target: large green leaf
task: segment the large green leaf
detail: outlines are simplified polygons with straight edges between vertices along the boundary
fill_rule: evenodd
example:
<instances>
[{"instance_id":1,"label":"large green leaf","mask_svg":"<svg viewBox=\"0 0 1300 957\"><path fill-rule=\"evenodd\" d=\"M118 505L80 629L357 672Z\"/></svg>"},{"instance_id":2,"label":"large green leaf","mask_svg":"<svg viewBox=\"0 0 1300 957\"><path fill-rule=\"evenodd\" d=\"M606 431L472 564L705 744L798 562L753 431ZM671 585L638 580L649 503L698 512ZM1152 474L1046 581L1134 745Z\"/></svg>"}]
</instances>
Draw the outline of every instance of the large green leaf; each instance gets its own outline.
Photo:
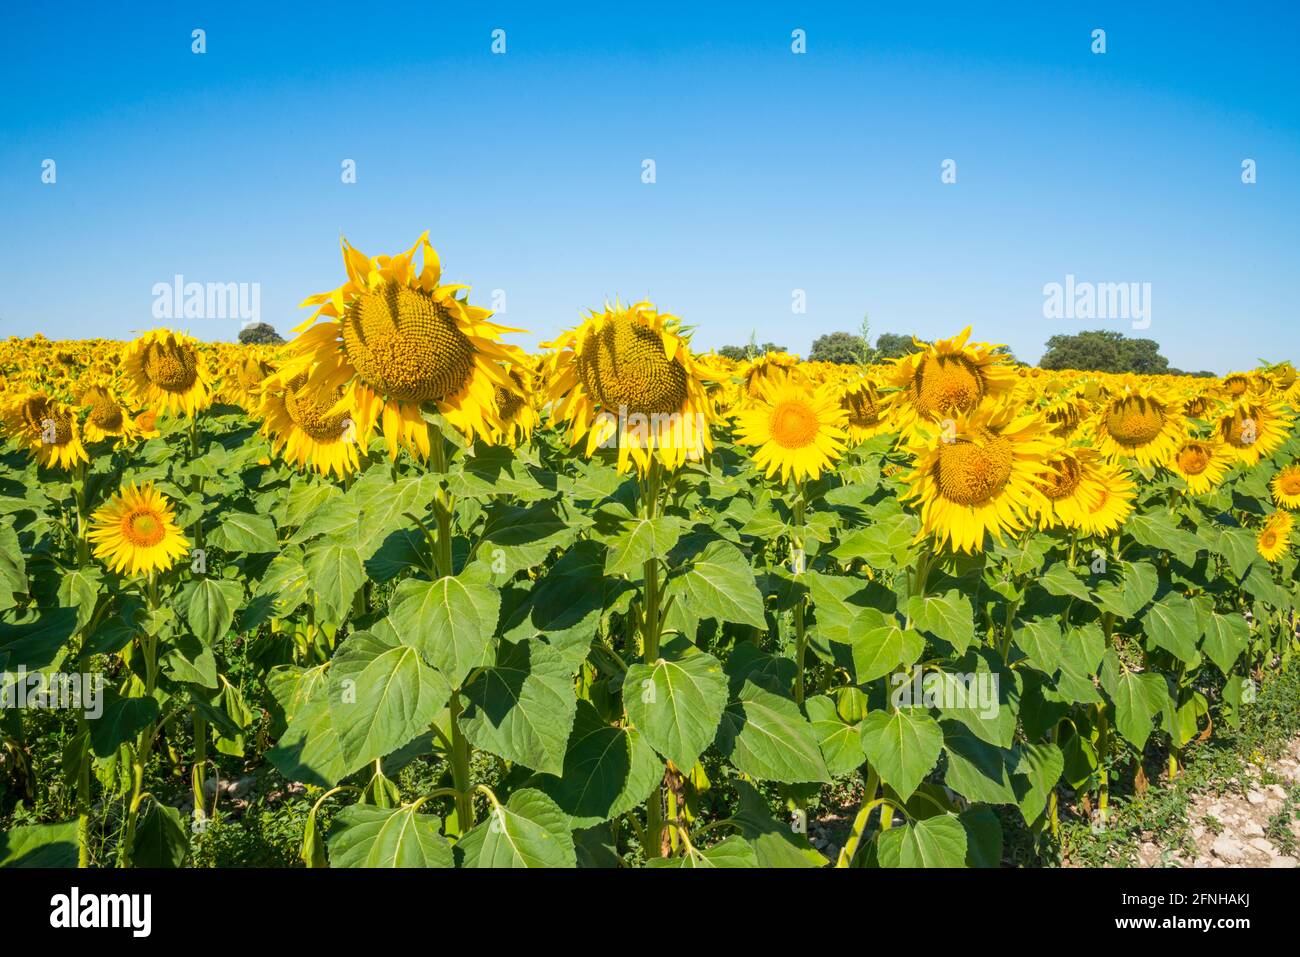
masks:
<instances>
[{"instance_id":1,"label":"large green leaf","mask_svg":"<svg viewBox=\"0 0 1300 957\"><path fill-rule=\"evenodd\" d=\"M230 509L222 509L215 513L215 523L207 539L215 546L229 552L238 553L256 553L277 552L279 548L275 526L269 516Z\"/></svg>"},{"instance_id":2,"label":"large green leaf","mask_svg":"<svg viewBox=\"0 0 1300 957\"><path fill-rule=\"evenodd\" d=\"M1196 646L1201 633L1195 606L1183 595L1171 594L1150 607L1142 619L1145 633L1149 643L1168 651L1187 664L1194 667L1201 660Z\"/></svg>"},{"instance_id":3,"label":"large green leaf","mask_svg":"<svg viewBox=\"0 0 1300 957\"><path fill-rule=\"evenodd\" d=\"M943 747L943 733L938 723L925 712L914 709L899 709L891 711L875 711L868 714L862 723L861 737L863 749L868 759L883 781L891 786L903 800L909 798L936 763Z\"/></svg>"},{"instance_id":4,"label":"large green leaf","mask_svg":"<svg viewBox=\"0 0 1300 957\"><path fill-rule=\"evenodd\" d=\"M541 642L527 641L514 644L502 641L499 649L496 664L483 670L463 691L469 705L459 720L468 739L477 747L540 772L562 775L577 702L571 669L562 654Z\"/></svg>"},{"instance_id":5,"label":"large green leaf","mask_svg":"<svg viewBox=\"0 0 1300 957\"><path fill-rule=\"evenodd\" d=\"M739 799L739 805L732 818L739 827L742 835L752 847L757 861L757 866L775 868L811 868L824 866L828 860L813 847L804 834L798 833L791 826L774 818L761 794L754 786L743 780L736 780L735 785Z\"/></svg>"},{"instance_id":6,"label":"large green leaf","mask_svg":"<svg viewBox=\"0 0 1300 957\"><path fill-rule=\"evenodd\" d=\"M1151 732L1153 720L1163 706L1167 691L1163 677L1156 674L1134 672L1125 667L1116 653L1110 649L1103 661L1100 675L1101 683L1114 705L1116 713L1116 727L1120 734L1136 748L1142 750Z\"/></svg>"},{"instance_id":7,"label":"large green leaf","mask_svg":"<svg viewBox=\"0 0 1300 957\"><path fill-rule=\"evenodd\" d=\"M642 804L662 780L664 769L663 763L638 730L607 724L589 702L580 699L565 756L562 775L541 775L538 786L568 815L570 829L580 829L614 818Z\"/></svg>"},{"instance_id":8,"label":"large green leaf","mask_svg":"<svg viewBox=\"0 0 1300 957\"><path fill-rule=\"evenodd\" d=\"M423 661L415 649L399 643L390 633L361 631L353 633L336 651L329 671L329 707L332 723L338 734L343 757L350 769L384 756L425 731L433 719L446 704L451 690L445 678Z\"/></svg>"},{"instance_id":9,"label":"large green leaf","mask_svg":"<svg viewBox=\"0 0 1300 957\"><path fill-rule=\"evenodd\" d=\"M77 820L59 823L20 826L5 832L0 832L0 867L45 868L75 868L78 862L78 851Z\"/></svg>"},{"instance_id":10,"label":"large green leaf","mask_svg":"<svg viewBox=\"0 0 1300 957\"><path fill-rule=\"evenodd\" d=\"M441 822L437 816L418 813L413 805L389 808L358 804L346 807L334 817L327 839L330 863L334 867L394 868L399 867L426 868L450 868L454 864L451 846L439 832Z\"/></svg>"},{"instance_id":11,"label":"large green leaf","mask_svg":"<svg viewBox=\"0 0 1300 957\"><path fill-rule=\"evenodd\" d=\"M957 814L945 813L936 816L908 822L879 834L877 845L878 860L882 867L929 868L933 867L956 868L965 866L968 840L966 830Z\"/></svg>"},{"instance_id":12,"label":"large green leaf","mask_svg":"<svg viewBox=\"0 0 1300 957\"><path fill-rule=\"evenodd\" d=\"M907 611L917 629L933 634L954 646L958 655L963 654L975 639L974 616L970 601L957 590L950 590L938 595L914 595L909 598Z\"/></svg>"},{"instance_id":13,"label":"large green leaf","mask_svg":"<svg viewBox=\"0 0 1300 957\"><path fill-rule=\"evenodd\" d=\"M132 847L131 860L133 866L147 868L179 868L184 862L189 850L189 831L177 809L154 801L149 802L145 811L140 815Z\"/></svg>"},{"instance_id":14,"label":"large green leaf","mask_svg":"<svg viewBox=\"0 0 1300 957\"><path fill-rule=\"evenodd\" d=\"M726 707L717 734L717 746L738 770L757 779L787 783L824 782L831 780L813 729L791 699L774 694L748 678L738 694Z\"/></svg>"},{"instance_id":15,"label":"large green leaf","mask_svg":"<svg viewBox=\"0 0 1300 957\"><path fill-rule=\"evenodd\" d=\"M654 858L647 862L647 866L651 868L700 869L725 868L757 868L761 866L754 846L743 837L736 835L731 835L713 846L703 849L691 848L685 856L666 858Z\"/></svg>"},{"instance_id":16,"label":"large green leaf","mask_svg":"<svg viewBox=\"0 0 1300 957\"><path fill-rule=\"evenodd\" d=\"M694 653L670 660L661 658L651 665L635 664L629 667L623 682L623 701L629 717L653 747L681 769L689 769L715 736L727 699L728 682L716 657L702 653Z\"/></svg>"},{"instance_id":17,"label":"large green leaf","mask_svg":"<svg viewBox=\"0 0 1300 957\"><path fill-rule=\"evenodd\" d=\"M360 553L355 546L335 541L325 540L313 544L307 551L305 564L309 579L325 610L334 621L341 621L348 613L353 597L365 579L365 570Z\"/></svg>"},{"instance_id":18,"label":"large green leaf","mask_svg":"<svg viewBox=\"0 0 1300 957\"><path fill-rule=\"evenodd\" d=\"M924 650L925 642L923 637L913 629L905 629L892 621L882 625L870 625L870 616L863 616L866 626L851 628L849 636L856 682L862 684L888 674L901 666L909 665L917 659Z\"/></svg>"},{"instance_id":19,"label":"large green leaf","mask_svg":"<svg viewBox=\"0 0 1300 957\"><path fill-rule=\"evenodd\" d=\"M1212 599L1203 596L1195 601L1200 625L1203 636L1201 647L1204 652L1224 674L1229 674L1241 654L1248 645L1250 637L1250 627L1241 613L1220 614L1214 609Z\"/></svg>"},{"instance_id":20,"label":"large green leaf","mask_svg":"<svg viewBox=\"0 0 1300 957\"><path fill-rule=\"evenodd\" d=\"M860 723L850 723L843 720L837 710L835 701L828 696L822 695L806 699L805 708L812 726L829 773L836 778L852 772L862 765L864 758L861 744Z\"/></svg>"},{"instance_id":21,"label":"large green leaf","mask_svg":"<svg viewBox=\"0 0 1300 957\"><path fill-rule=\"evenodd\" d=\"M686 601L696 617L702 619L708 618L761 628L765 627L763 599L756 585L752 567L737 547L727 542L718 541L711 544L683 570L674 573L670 580L668 593L673 594L675 589L681 589L680 601Z\"/></svg>"},{"instance_id":22,"label":"large green leaf","mask_svg":"<svg viewBox=\"0 0 1300 957\"><path fill-rule=\"evenodd\" d=\"M460 840L456 850L463 854L464 866L477 868L496 867L516 868L525 867L576 867L576 852L567 817L554 801L539 790L526 788L514 792L505 805L493 806L487 817Z\"/></svg>"},{"instance_id":23,"label":"large green leaf","mask_svg":"<svg viewBox=\"0 0 1300 957\"><path fill-rule=\"evenodd\" d=\"M190 583L185 589L183 595L185 618L195 636L208 645L225 636L243 599L243 589L240 583L232 580L204 577Z\"/></svg>"},{"instance_id":24,"label":"large green leaf","mask_svg":"<svg viewBox=\"0 0 1300 957\"><path fill-rule=\"evenodd\" d=\"M390 620L402 643L417 649L432 664L439 669L453 687L459 687L472 670L490 663L490 653L500 608L500 595L492 585L465 581L454 577L444 577L432 582L422 579L407 579L399 584L390 602Z\"/></svg>"}]
</instances>

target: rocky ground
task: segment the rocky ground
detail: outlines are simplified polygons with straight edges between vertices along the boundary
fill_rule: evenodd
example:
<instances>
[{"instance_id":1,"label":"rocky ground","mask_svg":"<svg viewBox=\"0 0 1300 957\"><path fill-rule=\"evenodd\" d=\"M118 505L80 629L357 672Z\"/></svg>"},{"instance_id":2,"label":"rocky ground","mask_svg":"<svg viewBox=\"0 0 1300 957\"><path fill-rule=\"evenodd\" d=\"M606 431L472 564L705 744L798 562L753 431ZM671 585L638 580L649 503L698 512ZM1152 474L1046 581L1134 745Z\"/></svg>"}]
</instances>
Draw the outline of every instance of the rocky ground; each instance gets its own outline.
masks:
<instances>
[{"instance_id":1,"label":"rocky ground","mask_svg":"<svg viewBox=\"0 0 1300 957\"><path fill-rule=\"evenodd\" d=\"M1139 851L1139 863L1143 866L1174 866L1202 868L1246 867L1293 868L1300 866L1297 857L1300 838L1300 743L1297 738L1278 759L1228 782L1214 792L1198 792L1193 795L1187 818L1196 853L1162 846L1159 835L1147 835Z\"/></svg>"}]
</instances>

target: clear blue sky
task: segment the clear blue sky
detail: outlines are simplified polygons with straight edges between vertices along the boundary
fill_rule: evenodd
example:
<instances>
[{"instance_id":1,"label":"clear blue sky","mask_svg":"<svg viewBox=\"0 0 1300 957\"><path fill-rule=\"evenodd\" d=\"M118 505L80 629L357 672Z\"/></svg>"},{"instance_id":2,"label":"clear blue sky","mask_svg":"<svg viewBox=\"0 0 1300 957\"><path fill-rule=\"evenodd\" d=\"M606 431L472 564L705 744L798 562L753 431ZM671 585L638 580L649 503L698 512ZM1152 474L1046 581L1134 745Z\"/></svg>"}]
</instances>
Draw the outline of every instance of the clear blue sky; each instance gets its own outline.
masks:
<instances>
[{"instance_id":1,"label":"clear blue sky","mask_svg":"<svg viewBox=\"0 0 1300 957\"><path fill-rule=\"evenodd\" d=\"M531 329L528 346L552 335L607 297L649 298L696 326L697 347L771 339L805 355L815 335L857 327L866 311L874 330L948 336L970 322L978 338L1009 344L1022 359L1037 360L1047 336L1100 326L1156 339L1175 366L1224 372L1264 358L1300 358L1300 72L1295 54L1300 4L916 4L914 13L849 5L669 3L577 6L545 4L128 3L5 0L0 15L0 335L119 336L152 326L152 287L181 273L188 281L261 283L261 316L285 333L300 319L299 300L341 282L340 231L366 253L397 252L428 228L449 280L470 283L479 302L505 289L508 324ZM1043 318L1043 285L1070 274L1084 282L1151 282L1151 328L1135 334L1128 323ZM207 339L234 339L237 321L174 322ZM1242 159L1257 160L1258 184L1241 184ZM807 54L790 52L792 29L807 30ZM957 184L940 183L940 163L957 160ZM491 54L492 29L506 29L506 55ZM1107 53L1092 54L1090 31L1107 30ZM358 183L340 183L342 160L356 160ZM806 290L807 314L791 314L792 289ZM207 53L191 53L192 29L207 30ZM57 184L40 182L45 158L57 161ZM640 182L644 158L656 160L657 183Z\"/></svg>"}]
</instances>

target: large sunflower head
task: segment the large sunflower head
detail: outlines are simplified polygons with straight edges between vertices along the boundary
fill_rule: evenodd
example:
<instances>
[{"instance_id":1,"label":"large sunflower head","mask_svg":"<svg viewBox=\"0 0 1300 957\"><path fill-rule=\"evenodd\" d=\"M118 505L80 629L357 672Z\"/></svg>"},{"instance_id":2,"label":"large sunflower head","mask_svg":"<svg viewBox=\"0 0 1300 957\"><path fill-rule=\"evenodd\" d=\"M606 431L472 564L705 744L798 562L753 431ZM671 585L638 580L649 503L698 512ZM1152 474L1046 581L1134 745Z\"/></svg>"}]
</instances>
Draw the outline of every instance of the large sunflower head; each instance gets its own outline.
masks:
<instances>
[{"instance_id":1,"label":"large sunflower head","mask_svg":"<svg viewBox=\"0 0 1300 957\"><path fill-rule=\"evenodd\" d=\"M1215 440L1186 439L1171 455L1165 464L1183 479L1192 495L1204 494L1219 486L1225 474L1234 461L1232 456L1225 450L1222 443Z\"/></svg>"},{"instance_id":2,"label":"large sunflower head","mask_svg":"<svg viewBox=\"0 0 1300 957\"><path fill-rule=\"evenodd\" d=\"M126 346L122 362L126 377L127 387L136 406L157 408L174 415L193 416L208 406L211 400L210 375L207 362L198 349L197 341L186 335L166 330L152 330Z\"/></svg>"},{"instance_id":3,"label":"large sunflower head","mask_svg":"<svg viewBox=\"0 0 1300 957\"><path fill-rule=\"evenodd\" d=\"M887 383L897 389L892 400L892 416L897 428L906 436L934 419L973 413L987 399L997 399L1009 393L1018 381L1016 371L997 350L998 346L982 343L967 343L971 330L969 326L955 337L926 344L913 340L921 350L895 360L886 374Z\"/></svg>"},{"instance_id":4,"label":"large sunflower head","mask_svg":"<svg viewBox=\"0 0 1300 957\"><path fill-rule=\"evenodd\" d=\"M41 392L16 393L5 408L4 418L6 431L33 455L40 465L68 470L81 462L89 462L89 457L82 442L80 424L73 409Z\"/></svg>"},{"instance_id":5,"label":"large sunflower head","mask_svg":"<svg viewBox=\"0 0 1300 957\"><path fill-rule=\"evenodd\" d=\"M1287 438L1293 421L1282 399L1267 401L1247 397L1238 400L1225 409L1219 417L1216 426L1216 434L1236 459L1249 467L1273 454Z\"/></svg>"},{"instance_id":6,"label":"large sunflower head","mask_svg":"<svg viewBox=\"0 0 1300 957\"><path fill-rule=\"evenodd\" d=\"M1276 511L1270 515L1257 535L1257 552L1269 562L1277 562L1289 551L1291 534L1294 527L1294 519L1289 511Z\"/></svg>"},{"instance_id":7,"label":"large sunflower head","mask_svg":"<svg viewBox=\"0 0 1300 957\"><path fill-rule=\"evenodd\" d=\"M938 545L972 553L983 549L986 532L1001 542L1003 534L1026 528L1032 507L1040 498L1048 446L1042 435L1043 424L1037 416L1017 413L1011 405L998 404L979 407L974 413L957 415L941 423L917 423L907 449L915 458L904 499L920 502L922 524L920 535L933 534Z\"/></svg>"},{"instance_id":8,"label":"large sunflower head","mask_svg":"<svg viewBox=\"0 0 1300 957\"><path fill-rule=\"evenodd\" d=\"M150 483L139 486L129 482L104 505L93 513L87 539L95 546L94 555L105 561L111 571L132 575L169 569L186 554L190 544L177 525L171 503Z\"/></svg>"},{"instance_id":9,"label":"large sunflower head","mask_svg":"<svg viewBox=\"0 0 1300 957\"><path fill-rule=\"evenodd\" d=\"M756 399L734 413L738 442L756 447L754 462L769 478L780 471L781 481L814 479L831 466L843 453L848 436L846 429L849 418L833 386L823 386L815 390L807 383L792 378L765 383Z\"/></svg>"},{"instance_id":10,"label":"large sunflower head","mask_svg":"<svg viewBox=\"0 0 1300 957\"><path fill-rule=\"evenodd\" d=\"M139 433L134 421L122 402L109 386L98 384L92 384L83 390L79 399L81 406L88 411L83 427L85 438L92 443L116 438L121 445Z\"/></svg>"},{"instance_id":11,"label":"large sunflower head","mask_svg":"<svg viewBox=\"0 0 1300 957\"><path fill-rule=\"evenodd\" d=\"M1292 464L1282 469L1276 474L1271 483L1271 489L1275 501L1284 508L1290 510L1300 509L1300 464Z\"/></svg>"},{"instance_id":12,"label":"large sunflower head","mask_svg":"<svg viewBox=\"0 0 1300 957\"><path fill-rule=\"evenodd\" d=\"M1093 511L1105 498L1108 485L1115 477L1116 469L1091 448L1058 448L1045 457L1041 478L1034 484L1041 496L1029 501L1030 514L1037 518L1040 529L1059 525L1089 533L1097 527L1099 519L1107 517L1105 512L1099 514Z\"/></svg>"},{"instance_id":13,"label":"large sunflower head","mask_svg":"<svg viewBox=\"0 0 1300 957\"><path fill-rule=\"evenodd\" d=\"M1186 422L1179 404L1155 388L1135 379L1126 383L1126 387L1114 393L1100 410L1094 422L1096 446L1101 453L1112 460L1133 459L1140 465L1156 464L1166 459L1186 435Z\"/></svg>"},{"instance_id":14,"label":"large sunflower head","mask_svg":"<svg viewBox=\"0 0 1300 957\"><path fill-rule=\"evenodd\" d=\"M497 397L498 389L514 392L518 385L503 368L512 356L499 339L502 332L515 331L488 321L492 311L469 304L466 286L441 284L441 264L425 233L406 253L369 258L343 240L343 255L348 281L335 290L310 297L302 304L318 308L299 329L304 330L287 348L284 369L292 375L307 373L307 387L338 411L349 410L360 417L379 421L391 456L404 446L420 457L429 455L429 434L421 407L436 408L451 425L470 439L501 431Z\"/></svg>"},{"instance_id":15,"label":"large sunflower head","mask_svg":"<svg viewBox=\"0 0 1300 957\"><path fill-rule=\"evenodd\" d=\"M625 307L617 303L591 315L580 325L543 346L557 350L548 358L549 384L547 399L555 404L555 419L568 423L568 441L575 446L585 438L585 454L589 456L598 448L617 442L619 471L626 471L632 461L643 474L654 456L668 469L699 458L712 445L708 427L714 407L706 399L702 376L676 316L658 312L652 303L644 302Z\"/></svg>"}]
</instances>

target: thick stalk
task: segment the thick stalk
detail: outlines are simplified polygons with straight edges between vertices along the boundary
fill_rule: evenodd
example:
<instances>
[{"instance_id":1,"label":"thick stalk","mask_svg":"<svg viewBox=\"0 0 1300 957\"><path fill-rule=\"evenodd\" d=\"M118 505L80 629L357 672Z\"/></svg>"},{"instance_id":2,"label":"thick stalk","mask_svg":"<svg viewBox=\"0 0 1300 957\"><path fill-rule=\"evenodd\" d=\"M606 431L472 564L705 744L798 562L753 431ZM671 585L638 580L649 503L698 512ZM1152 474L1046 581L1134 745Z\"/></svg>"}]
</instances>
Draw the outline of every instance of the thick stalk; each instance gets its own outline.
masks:
<instances>
[{"instance_id":1,"label":"thick stalk","mask_svg":"<svg viewBox=\"0 0 1300 957\"><path fill-rule=\"evenodd\" d=\"M795 696L796 703L802 708L805 695L805 670L807 643L805 616L806 596L800 595L796 602L794 610L794 619L796 634L796 673ZM805 560L803 536L804 512L805 506L803 485L796 485L796 493L793 514L795 533L792 538L791 551L792 574L799 576L804 571Z\"/></svg>"},{"instance_id":2,"label":"thick stalk","mask_svg":"<svg viewBox=\"0 0 1300 957\"><path fill-rule=\"evenodd\" d=\"M651 667L659 656L659 645L661 630L658 558L649 558L643 564L644 590L641 626L642 636L642 661ZM647 801L647 822L643 837L643 852L646 859L662 857L663 807L665 799L665 786L662 779ZM660 485L660 465L653 457L642 490L642 515L651 520L657 516Z\"/></svg>"}]
</instances>

